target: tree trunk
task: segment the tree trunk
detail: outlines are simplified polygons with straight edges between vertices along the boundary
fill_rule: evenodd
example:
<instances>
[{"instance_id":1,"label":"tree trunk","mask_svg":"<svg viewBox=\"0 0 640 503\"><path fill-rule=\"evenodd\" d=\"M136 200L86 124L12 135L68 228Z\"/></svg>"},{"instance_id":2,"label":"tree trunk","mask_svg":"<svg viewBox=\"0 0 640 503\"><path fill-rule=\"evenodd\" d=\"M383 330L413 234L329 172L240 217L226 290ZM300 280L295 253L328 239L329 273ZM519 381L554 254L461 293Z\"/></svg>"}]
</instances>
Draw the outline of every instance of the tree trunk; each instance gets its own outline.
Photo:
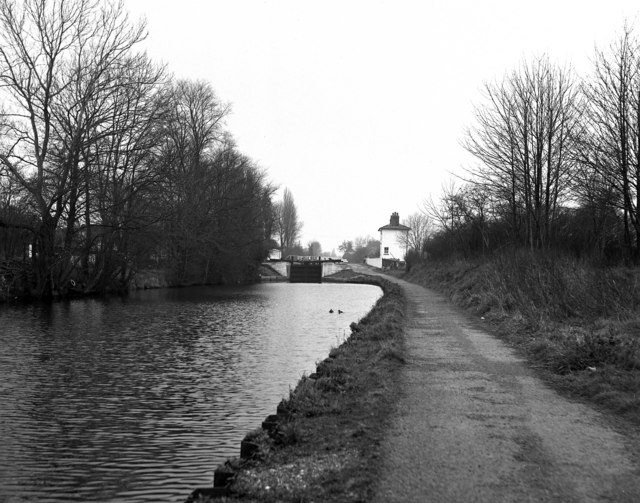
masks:
<instances>
[{"instance_id":1,"label":"tree trunk","mask_svg":"<svg viewBox=\"0 0 640 503\"><path fill-rule=\"evenodd\" d=\"M56 223L54 219L48 215L44 215L36 234L34 255L35 289L35 296L44 299L49 299L53 297L57 286L54 282L55 244Z\"/></svg>"}]
</instances>

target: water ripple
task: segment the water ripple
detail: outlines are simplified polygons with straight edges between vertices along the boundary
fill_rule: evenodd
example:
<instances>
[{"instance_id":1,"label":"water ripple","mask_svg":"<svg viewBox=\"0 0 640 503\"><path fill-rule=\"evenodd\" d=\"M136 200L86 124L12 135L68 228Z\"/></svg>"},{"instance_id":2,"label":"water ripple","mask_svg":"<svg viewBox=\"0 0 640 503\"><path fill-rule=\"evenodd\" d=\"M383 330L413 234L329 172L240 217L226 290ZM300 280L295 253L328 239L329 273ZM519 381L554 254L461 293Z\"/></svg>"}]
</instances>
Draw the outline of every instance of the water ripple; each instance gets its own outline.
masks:
<instances>
[{"instance_id":1,"label":"water ripple","mask_svg":"<svg viewBox=\"0 0 640 503\"><path fill-rule=\"evenodd\" d=\"M0 320L0 502L29 501L179 501L195 487L211 485L215 465L238 453L240 440L246 432L258 426L304 372L309 372L348 332L348 324L366 314L380 294L379 288L362 285L317 285L269 284L243 288L200 288L139 292L126 299L92 299L44 305L2 307ZM345 315L329 314L331 308L345 310Z\"/></svg>"}]
</instances>

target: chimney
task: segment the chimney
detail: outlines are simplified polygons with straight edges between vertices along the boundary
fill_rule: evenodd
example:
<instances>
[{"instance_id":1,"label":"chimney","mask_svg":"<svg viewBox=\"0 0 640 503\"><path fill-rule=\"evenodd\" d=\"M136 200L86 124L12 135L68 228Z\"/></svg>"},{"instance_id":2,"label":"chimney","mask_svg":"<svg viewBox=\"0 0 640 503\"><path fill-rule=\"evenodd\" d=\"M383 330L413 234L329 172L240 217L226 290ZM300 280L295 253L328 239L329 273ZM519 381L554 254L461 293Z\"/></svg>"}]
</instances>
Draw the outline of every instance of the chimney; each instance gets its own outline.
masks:
<instances>
[{"instance_id":1,"label":"chimney","mask_svg":"<svg viewBox=\"0 0 640 503\"><path fill-rule=\"evenodd\" d=\"M400 225L399 220L399 215L397 212L393 212L390 218L390 225L393 226L398 226Z\"/></svg>"}]
</instances>

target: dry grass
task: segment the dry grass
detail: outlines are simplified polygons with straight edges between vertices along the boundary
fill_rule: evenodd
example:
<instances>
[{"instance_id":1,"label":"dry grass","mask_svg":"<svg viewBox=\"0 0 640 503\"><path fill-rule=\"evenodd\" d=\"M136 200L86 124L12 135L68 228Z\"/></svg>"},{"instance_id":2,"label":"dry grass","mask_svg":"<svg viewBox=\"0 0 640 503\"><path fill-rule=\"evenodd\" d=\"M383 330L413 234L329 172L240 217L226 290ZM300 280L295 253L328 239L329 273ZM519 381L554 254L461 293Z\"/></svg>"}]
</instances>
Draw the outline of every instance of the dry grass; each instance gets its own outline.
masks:
<instances>
[{"instance_id":1,"label":"dry grass","mask_svg":"<svg viewBox=\"0 0 640 503\"><path fill-rule=\"evenodd\" d=\"M414 268L405 279L442 291L455 303L482 318L485 325L516 348L539 367L550 373L551 380L562 389L581 396L640 423L640 270L631 268L598 268L564 257L515 252L483 261L439 263Z\"/></svg>"}]
</instances>

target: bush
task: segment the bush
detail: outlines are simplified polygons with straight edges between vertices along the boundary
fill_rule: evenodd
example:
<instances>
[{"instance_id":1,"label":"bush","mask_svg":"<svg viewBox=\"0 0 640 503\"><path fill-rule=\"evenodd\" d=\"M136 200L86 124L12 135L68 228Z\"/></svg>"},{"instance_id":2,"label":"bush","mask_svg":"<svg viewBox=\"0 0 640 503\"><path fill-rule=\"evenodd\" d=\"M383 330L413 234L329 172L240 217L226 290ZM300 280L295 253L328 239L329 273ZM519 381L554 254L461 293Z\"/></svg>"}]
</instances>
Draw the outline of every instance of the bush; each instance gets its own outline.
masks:
<instances>
[{"instance_id":1,"label":"bush","mask_svg":"<svg viewBox=\"0 0 640 503\"><path fill-rule=\"evenodd\" d=\"M457 260L422 263L406 274L407 279L445 293L454 303L482 317L497 334L536 363L537 367L562 376L563 386L606 406L617 412L624 412L640 420L640 398L637 394L637 384L640 380L640 270L623 266L601 267L566 256L520 250L495 256L486 260L467 261Z\"/></svg>"}]
</instances>

